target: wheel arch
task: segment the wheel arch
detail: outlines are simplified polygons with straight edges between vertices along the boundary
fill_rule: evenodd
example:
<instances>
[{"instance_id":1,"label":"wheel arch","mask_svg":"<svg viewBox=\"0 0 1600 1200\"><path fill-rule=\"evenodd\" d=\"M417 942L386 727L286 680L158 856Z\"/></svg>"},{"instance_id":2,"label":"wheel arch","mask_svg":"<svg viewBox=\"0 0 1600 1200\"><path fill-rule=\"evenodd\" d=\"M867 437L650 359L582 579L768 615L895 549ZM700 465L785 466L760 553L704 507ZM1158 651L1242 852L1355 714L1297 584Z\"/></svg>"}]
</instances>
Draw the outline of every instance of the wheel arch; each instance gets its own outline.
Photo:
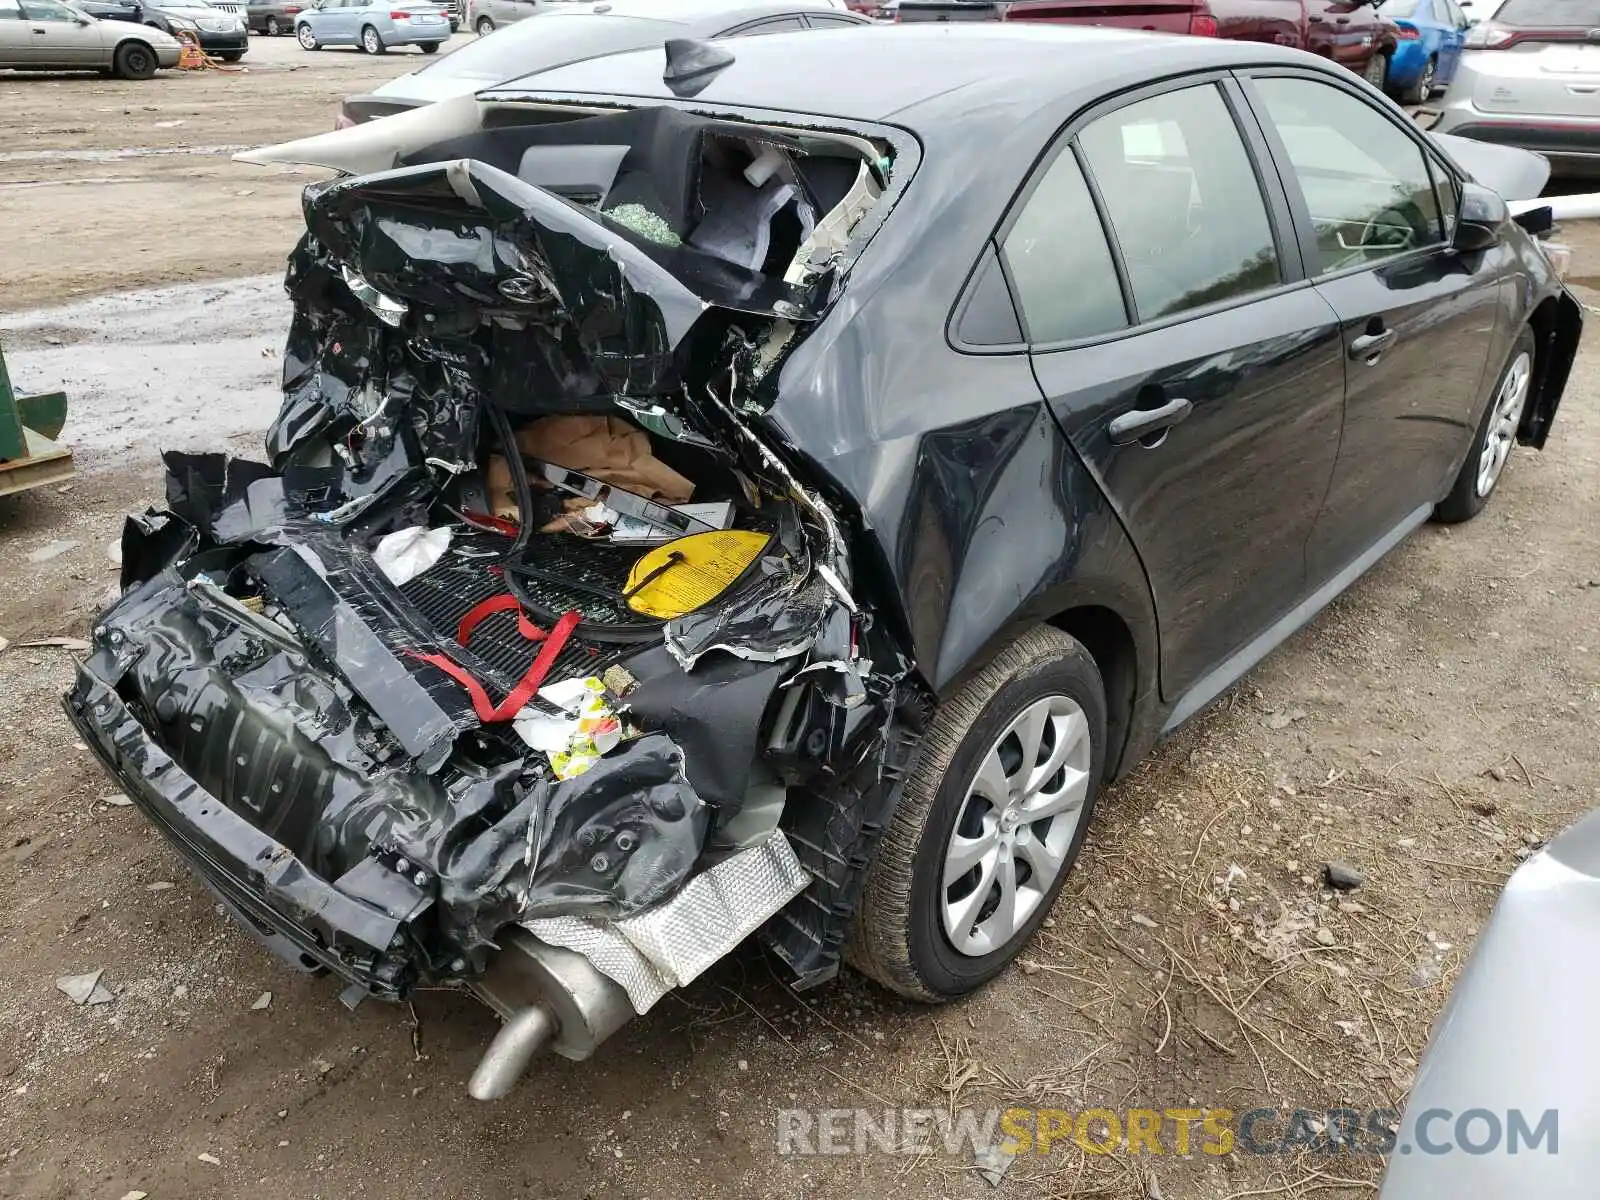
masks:
<instances>
[{"instance_id":1,"label":"wheel arch","mask_svg":"<svg viewBox=\"0 0 1600 1200\"><path fill-rule=\"evenodd\" d=\"M1083 645L1095 662L1104 686L1107 722L1106 740L1107 758L1105 779L1117 778L1122 772L1140 694L1140 657L1133 631L1127 621L1113 608L1100 604L1085 604L1066 609L1053 615L1046 623L1068 634Z\"/></svg>"}]
</instances>

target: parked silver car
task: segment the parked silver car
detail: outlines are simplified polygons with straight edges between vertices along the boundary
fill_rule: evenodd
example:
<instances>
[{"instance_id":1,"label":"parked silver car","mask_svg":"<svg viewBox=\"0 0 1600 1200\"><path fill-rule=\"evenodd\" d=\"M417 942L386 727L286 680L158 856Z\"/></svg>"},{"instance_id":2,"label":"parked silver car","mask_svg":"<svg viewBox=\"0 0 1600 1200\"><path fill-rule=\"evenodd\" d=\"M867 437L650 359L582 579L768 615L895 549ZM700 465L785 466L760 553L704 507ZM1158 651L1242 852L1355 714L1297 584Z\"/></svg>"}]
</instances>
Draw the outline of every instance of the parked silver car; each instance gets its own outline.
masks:
<instances>
[{"instance_id":1,"label":"parked silver car","mask_svg":"<svg viewBox=\"0 0 1600 1200\"><path fill-rule=\"evenodd\" d=\"M1380 1200L1590 1200L1600 1177L1600 1141L1592 1133L1600 1116L1600 1092L1595 1088L1596 1064L1600 1062L1600 1023L1594 1019L1594 1000L1600 984L1600 813L1589 814L1524 863L1509 880L1435 1028L1402 1118Z\"/></svg>"},{"instance_id":2,"label":"parked silver car","mask_svg":"<svg viewBox=\"0 0 1600 1200\"><path fill-rule=\"evenodd\" d=\"M1555 173L1567 175L1600 174L1600 0L1505 0L1492 17L1471 28L1457 73L1442 104L1443 114L1433 130L1537 151L1550 159Z\"/></svg>"},{"instance_id":3,"label":"parked silver car","mask_svg":"<svg viewBox=\"0 0 1600 1200\"><path fill-rule=\"evenodd\" d=\"M577 0L466 0L468 20L479 36L485 36L500 27L515 23L527 17L573 4Z\"/></svg>"},{"instance_id":4,"label":"parked silver car","mask_svg":"<svg viewBox=\"0 0 1600 1200\"><path fill-rule=\"evenodd\" d=\"M450 35L450 24L443 4L434 0L397 0L390 2L375 0L320 0L297 15L295 25L296 38L303 49L310 51L333 45L355 45L369 54L382 54L393 46L415 45L424 53L433 54Z\"/></svg>"},{"instance_id":5,"label":"parked silver car","mask_svg":"<svg viewBox=\"0 0 1600 1200\"><path fill-rule=\"evenodd\" d=\"M437 61L382 84L371 93L348 97L343 103L335 126L341 128L471 92L585 59L659 46L673 38L704 39L747 36L811 28L818 30L870 25L868 18L834 8L827 0L612 0L608 3L564 5L546 9L538 21L526 22L492 40L474 42Z\"/></svg>"},{"instance_id":6,"label":"parked silver car","mask_svg":"<svg viewBox=\"0 0 1600 1200\"><path fill-rule=\"evenodd\" d=\"M93 70L127 79L149 79L158 68L175 67L181 50L177 41L161 30L120 21L103 22L60 0L0 0L0 68L31 70Z\"/></svg>"}]
</instances>

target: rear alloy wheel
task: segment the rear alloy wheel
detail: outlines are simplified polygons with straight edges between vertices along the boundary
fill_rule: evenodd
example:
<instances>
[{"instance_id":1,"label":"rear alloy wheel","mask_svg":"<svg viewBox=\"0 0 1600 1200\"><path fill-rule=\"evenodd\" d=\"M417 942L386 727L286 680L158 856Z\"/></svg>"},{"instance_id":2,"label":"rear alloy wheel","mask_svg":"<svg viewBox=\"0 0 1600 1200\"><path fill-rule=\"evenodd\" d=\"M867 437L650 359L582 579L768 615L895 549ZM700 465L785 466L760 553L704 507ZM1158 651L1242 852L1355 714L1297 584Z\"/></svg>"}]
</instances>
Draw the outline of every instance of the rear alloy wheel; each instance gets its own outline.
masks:
<instances>
[{"instance_id":1,"label":"rear alloy wheel","mask_svg":"<svg viewBox=\"0 0 1600 1200\"><path fill-rule=\"evenodd\" d=\"M1430 57L1425 63L1416 83L1402 93L1401 99L1404 103L1415 104L1425 104L1433 92L1436 75L1436 61Z\"/></svg>"},{"instance_id":2,"label":"rear alloy wheel","mask_svg":"<svg viewBox=\"0 0 1600 1200\"><path fill-rule=\"evenodd\" d=\"M1380 91L1385 89L1388 73L1388 59L1382 54L1374 53L1369 59L1367 64L1362 73L1367 82Z\"/></svg>"},{"instance_id":3,"label":"rear alloy wheel","mask_svg":"<svg viewBox=\"0 0 1600 1200\"><path fill-rule=\"evenodd\" d=\"M130 41L122 44L114 54L113 73L120 78L131 80L147 80L153 76L159 64L153 50L142 42Z\"/></svg>"},{"instance_id":4,"label":"rear alloy wheel","mask_svg":"<svg viewBox=\"0 0 1600 1200\"><path fill-rule=\"evenodd\" d=\"M277 17L273 15L269 15L265 21L265 35L272 37L277 37L282 33L282 29Z\"/></svg>"},{"instance_id":5,"label":"rear alloy wheel","mask_svg":"<svg viewBox=\"0 0 1600 1200\"><path fill-rule=\"evenodd\" d=\"M482 37L487 36L493 32L495 28L493 21L487 17L482 17L475 23L475 29L477 36Z\"/></svg>"},{"instance_id":6,"label":"rear alloy wheel","mask_svg":"<svg viewBox=\"0 0 1600 1200\"><path fill-rule=\"evenodd\" d=\"M296 39L305 51L314 51L320 49L315 34L307 24L299 24L296 30Z\"/></svg>"},{"instance_id":7,"label":"rear alloy wheel","mask_svg":"<svg viewBox=\"0 0 1600 1200\"><path fill-rule=\"evenodd\" d=\"M854 967L904 996L927 1001L946 1001L970 993L1004 969L1046 918L1076 859L1090 820L1104 765L1106 705L1100 674L1091 656L1078 641L1053 628L1040 626L1005 648L937 709L872 863L845 950Z\"/></svg>"},{"instance_id":8,"label":"rear alloy wheel","mask_svg":"<svg viewBox=\"0 0 1600 1200\"><path fill-rule=\"evenodd\" d=\"M1466 521L1480 512L1495 489L1514 446L1531 390L1533 376L1535 341L1531 330L1524 328L1501 375L1464 463L1449 495L1436 508L1434 517L1445 524Z\"/></svg>"},{"instance_id":9,"label":"rear alloy wheel","mask_svg":"<svg viewBox=\"0 0 1600 1200\"><path fill-rule=\"evenodd\" d=\"M379 55L385 53L387 49L375 27L368 25L362 28L360 36L360 44L364 52L370 55Z\"/></svg>"}]
</instances>

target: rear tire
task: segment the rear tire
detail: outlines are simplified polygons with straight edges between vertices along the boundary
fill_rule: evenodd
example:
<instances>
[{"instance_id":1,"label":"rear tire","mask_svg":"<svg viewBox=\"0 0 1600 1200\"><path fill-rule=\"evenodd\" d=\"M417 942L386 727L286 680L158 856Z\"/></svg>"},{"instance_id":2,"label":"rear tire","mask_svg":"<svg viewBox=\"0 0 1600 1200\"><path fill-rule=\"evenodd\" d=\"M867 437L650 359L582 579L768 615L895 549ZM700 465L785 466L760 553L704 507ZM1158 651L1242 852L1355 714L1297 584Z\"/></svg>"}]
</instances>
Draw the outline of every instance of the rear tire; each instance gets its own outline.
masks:
<instances>
[{"instance_id":1,"label":"rear tire","mask_svg":"<svg viewBox=\"0 0 1600 1200\"><path fill-rule=\"evenodd\" d=\"M855 968L903 996L938 1003L970 993L1002 971L1042 924L1072 869L1090 822L1105 760L1106 700L1095 661L1078 641L1052 627L1037 627L1003 649L937 709L868 872L861 903L845 946L845 956ZM1029 818L1042 806L1052 815Z\"/></svg>"},{"instance_id":2,"label":"rear tire","mask_svg":"<svg viewBox=\"0 0 1600 1200\"><path fill-rule=\"evenodd\" d=\"M1371 85L1380 91L1384 90L1387 82L1388 72L1388 58L1380 53L1374 53L1363 70L1362 75Z\"/></svg>"},{"instance_id":3,"label":"rear tire","mask_svg":"<svg viewBox=\"0 0 1600 1200\"><path fill-rule=\"evenodd\" d=\"M304 51L315 51L321 48L314 33L307 24L299 24L296 30L296 39Z\"/></svg>"},{"instance_id":4,"label":"rear tire","mask_svg":"<svg viewBox=\"0 0 1600 1200\"><path fill-rule=\"evenodd\" d=\"M236 63L242 60L244 56L244 51L225 51L219 53L218 57L224 62L231 63Z\"/></svg>"},{"instance_id":5,"label":"rear tire","mask_svg":"<svg viewBox=\"0 0 1600 1200\"><path fill-rule=\"evenodd\" d=\"M418 47L421 52L428 55L435 54L439 49L440 43L435 42L431 43L421 43Z\"/></svg>"},{"instance_id":6,"label":"rear tire","mask_svg":"<svg viewBox=\"0 0 1600 1200\"><path fill-rule=\"evenodd\" d=\"M478 37L484 37L494 32L495 26L492 20L486 16L478 19L475 25L475 31Z\"/></svg>"},{"instance_id":7,"label":"rear tire","mask_svg":"<svg viewBox=\"0 0 1600 1200\"><path fill-rule=\"evenodd\" d=\"M1536 343L1532 331L1525 327L1520 334L1496 383L1465 460L1449 494L1435 509L1434 518L1441 523L1453 524L1469 520L1481 511L1495 491L1516 442L1516 436L1531 393Z\"/></svg>"},{"instance_id":8,"label":"rear tire","mask_svg":"<svg viewBox=\"0 0 1600 1200\"><path fill-rule=\"evenodd\" d=\"M130 80L149 80L154 74L158 65L158 61L152 48L144 43L136 41L127 41L117 48L113 61L113 74L120 78Z\"/></svg>"},{"instance_id":9,"label":"rear tire","mask_svg":"<svg viewBox=\"0 0 1600 1200\"><path fill-rule=\"evenodd\" d=\"M1432 93L1436 76L1437 65L1434 58L1430 57L1425 63L1416 83L1401 91L1401 101L1409 104L1425 104Z\"/></svg>"},{"instance_id":10,"label":"rear tire","mask_svg":"<svg viewBox=\"0 0 1600 1200\"><path fill-rule=\"evenodd\" d=\"M277 37L282 33L282 29L277 17L274 15L269 15L265 21L264 31L267 36L272 37Z\"/></svg>"},{"instance_id":11,"label":"rear tire","mask_svg":"<svg viewBox=\"0 0 1600 1200\"><path fill-rule=\"evenodd\" d=\"M387 48L376 28L370 25L365 25L360 32L360 48L369 55L380 55L387 52Z\"/></svg>"}]
</instances>

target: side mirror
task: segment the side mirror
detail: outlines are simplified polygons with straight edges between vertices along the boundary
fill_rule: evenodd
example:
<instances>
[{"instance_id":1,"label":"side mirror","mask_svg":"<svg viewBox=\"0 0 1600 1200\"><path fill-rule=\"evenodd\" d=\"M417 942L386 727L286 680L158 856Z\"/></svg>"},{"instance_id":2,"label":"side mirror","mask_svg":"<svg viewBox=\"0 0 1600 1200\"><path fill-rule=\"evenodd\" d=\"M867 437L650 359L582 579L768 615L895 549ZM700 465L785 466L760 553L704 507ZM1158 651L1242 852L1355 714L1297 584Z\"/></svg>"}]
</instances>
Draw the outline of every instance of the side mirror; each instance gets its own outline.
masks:
<instances>
[{"instance_id":1,"label":"side mirror","mask_svg":"<svg viewBox=\"0 0 1600 1200\"><path fill-rule=\"evenodd\" d=\"M1461 252L1468 253L1486 250L1500 243L1510 218L1506 202L1497 192L1472 182L1465 182L1463 186L1463 194L1453 241L1454 248Z\"/></svg>"}]
</instances>

